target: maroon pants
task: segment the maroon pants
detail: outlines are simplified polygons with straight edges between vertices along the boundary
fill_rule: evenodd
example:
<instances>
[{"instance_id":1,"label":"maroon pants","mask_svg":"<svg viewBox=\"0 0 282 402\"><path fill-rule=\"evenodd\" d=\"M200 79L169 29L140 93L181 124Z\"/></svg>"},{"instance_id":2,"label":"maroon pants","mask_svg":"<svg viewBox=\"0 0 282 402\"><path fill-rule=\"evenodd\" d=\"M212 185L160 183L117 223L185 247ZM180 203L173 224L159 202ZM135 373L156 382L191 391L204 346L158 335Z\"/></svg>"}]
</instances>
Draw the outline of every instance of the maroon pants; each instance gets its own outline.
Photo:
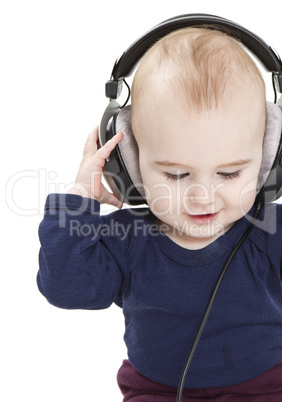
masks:
<instances>
[{"instance_id":1,"label":"maroon pants","mask_svg":"<svg viewBox=\"0 0 282 402\"><path fill-rule=\"evenodd\" d=\"M252 380L241 384L226 387L203 389L185 389L183 393L182 401L185 402L213 401L224 402L230 401L234 402L238 401L245 402L282 402L282 361L277 366ZM135 370L128 360L124 360L123 364L119 370L117 377L119 387L124 397L123 402L176 402L177 389L173 387L165 386L152 381L143 376Z\"/></svg>"}]
</instances>

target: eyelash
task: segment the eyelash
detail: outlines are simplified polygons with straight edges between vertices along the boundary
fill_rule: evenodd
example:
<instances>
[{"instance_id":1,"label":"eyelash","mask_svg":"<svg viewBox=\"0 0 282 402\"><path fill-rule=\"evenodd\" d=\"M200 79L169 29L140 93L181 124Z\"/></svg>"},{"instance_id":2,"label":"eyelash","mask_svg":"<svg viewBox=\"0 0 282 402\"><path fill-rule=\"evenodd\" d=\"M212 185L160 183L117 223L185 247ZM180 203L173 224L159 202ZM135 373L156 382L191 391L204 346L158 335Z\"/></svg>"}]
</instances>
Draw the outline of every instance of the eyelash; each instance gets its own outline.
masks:
<instances>
[{"instance_id":1,"label":"eyelash","mask_svg":"<svg viewBox=\"0 0 282 402\"><path fill-rule=\"evenodd\" d=\"M241 170L238 170L238 171L230 173L220 172L217 173L225 180L229 180L231 179L240 177L241 173Z\"/></svg>"},{"instance_id":2,"label":"eyelash","mask_svg":"<svg viewBox=\"0 0 282 402\"><path fill-rule=\"evenodd\" d=\"M163 173L165 177L169 180L175 180L173 181L182 180L190 175L189 173L177 174L171 174L167 172L165 172Z\"/></svg>"},{"instance_id":3,"label":"eyelash","mask_svg":"<svg viewBox=\"0 0 282 402\"><path fill-rule=\"evenodd\" d=\"M163 172L164 176L169 180L177 181L178 180L182 180L188 177L189 177L190 173L176 174L171 174L167 172ZM220 172L216 173L219 175L225 180L228 180L240 177L241 173L241 172L239 169L238 171L230 173Z\"/></svg>"}]
</instances>

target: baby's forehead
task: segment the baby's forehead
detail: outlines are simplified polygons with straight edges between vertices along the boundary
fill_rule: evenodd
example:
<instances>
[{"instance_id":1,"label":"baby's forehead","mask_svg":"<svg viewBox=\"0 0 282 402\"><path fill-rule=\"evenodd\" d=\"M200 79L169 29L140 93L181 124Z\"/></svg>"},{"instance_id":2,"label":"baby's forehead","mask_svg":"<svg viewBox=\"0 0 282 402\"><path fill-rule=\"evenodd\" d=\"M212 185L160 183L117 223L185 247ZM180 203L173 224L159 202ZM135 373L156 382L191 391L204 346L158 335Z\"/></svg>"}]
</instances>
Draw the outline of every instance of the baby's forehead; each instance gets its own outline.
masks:
<instances>
[{"instance_id":1,"label":"baby's forehead","mask_svg":"<svg viewBox=\"0 0 282 402\"><path fill-rule=\"evenodd\" d=\"M194 107L193 102L189 105L181 100L176 91L171 91L169 87L167 89L163 86L141 106L135 119L134 132L139 147L146 149L146 152L165 155L165 153L174 154L177 160L177 154L181 155L182 149L191 150L195 156L199 151L204 149L210 151L216 147L224 154L230 147L234 148L234 152L241 153L246 149L252 150L253 144L261 143L265 129L266 119L264 98L249 90L244 87L233 92L228 101L219 103L216 107L200 110Z\"/></svg>"}]
</instances>

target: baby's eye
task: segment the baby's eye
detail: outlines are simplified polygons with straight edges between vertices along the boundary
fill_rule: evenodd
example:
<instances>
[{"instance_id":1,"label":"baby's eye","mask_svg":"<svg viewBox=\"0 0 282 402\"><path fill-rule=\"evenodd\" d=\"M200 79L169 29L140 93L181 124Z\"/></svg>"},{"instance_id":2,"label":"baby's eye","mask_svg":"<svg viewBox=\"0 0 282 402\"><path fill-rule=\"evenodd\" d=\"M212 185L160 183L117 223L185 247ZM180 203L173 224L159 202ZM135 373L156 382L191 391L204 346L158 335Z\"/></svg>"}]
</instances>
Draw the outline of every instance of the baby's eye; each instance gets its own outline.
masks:
<instances>
[{"instance_id":1,"label":"baby's eye","mask_svg":"<svg viewBox=\"0 0 282 402\"><path fill-rule=\"evenodd\" d=\"M229 173L225 172L218 172L217 174L221 176L224 180L227 180L240 177L241 173L241 172L239 169L238 171Z\"/></svg>"},{"instance_id":2,"label":"baby's eye","mask_svg":"<svg viewBox=\"0 0 282 402\"><path fill-rule=\"evenodd\" d=\"M181 173L173 174L166 172L163 173L165 177L169 180L182 180L190 175L190 173Z\"/></svg>"}]
</instances>

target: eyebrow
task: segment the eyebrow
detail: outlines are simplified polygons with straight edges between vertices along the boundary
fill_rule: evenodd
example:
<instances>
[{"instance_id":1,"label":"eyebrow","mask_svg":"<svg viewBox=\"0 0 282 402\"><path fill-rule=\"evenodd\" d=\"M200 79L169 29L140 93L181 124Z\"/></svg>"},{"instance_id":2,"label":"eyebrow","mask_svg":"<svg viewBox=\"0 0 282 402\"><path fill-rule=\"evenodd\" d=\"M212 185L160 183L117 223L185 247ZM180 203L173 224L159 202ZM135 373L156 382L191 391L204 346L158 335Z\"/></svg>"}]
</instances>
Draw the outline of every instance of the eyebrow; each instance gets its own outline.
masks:
<instances>
[{"instance_id":1,"label":"eyebrow","mask_svg":"<svg viewBox=\"0 0 282 402\"><path fill-rule=\"evenodd\" d=\"M222 164L216 167L219 168L226 168L236 166L240 166L245 165L251 162L253 160L251 159L241 159L230 163ZM183 164L173 162L169 161L155 161L156 164L161 166L172 167L176 167L188 169L191 169L191 166Z\"/></svg>"}]
</instances>

